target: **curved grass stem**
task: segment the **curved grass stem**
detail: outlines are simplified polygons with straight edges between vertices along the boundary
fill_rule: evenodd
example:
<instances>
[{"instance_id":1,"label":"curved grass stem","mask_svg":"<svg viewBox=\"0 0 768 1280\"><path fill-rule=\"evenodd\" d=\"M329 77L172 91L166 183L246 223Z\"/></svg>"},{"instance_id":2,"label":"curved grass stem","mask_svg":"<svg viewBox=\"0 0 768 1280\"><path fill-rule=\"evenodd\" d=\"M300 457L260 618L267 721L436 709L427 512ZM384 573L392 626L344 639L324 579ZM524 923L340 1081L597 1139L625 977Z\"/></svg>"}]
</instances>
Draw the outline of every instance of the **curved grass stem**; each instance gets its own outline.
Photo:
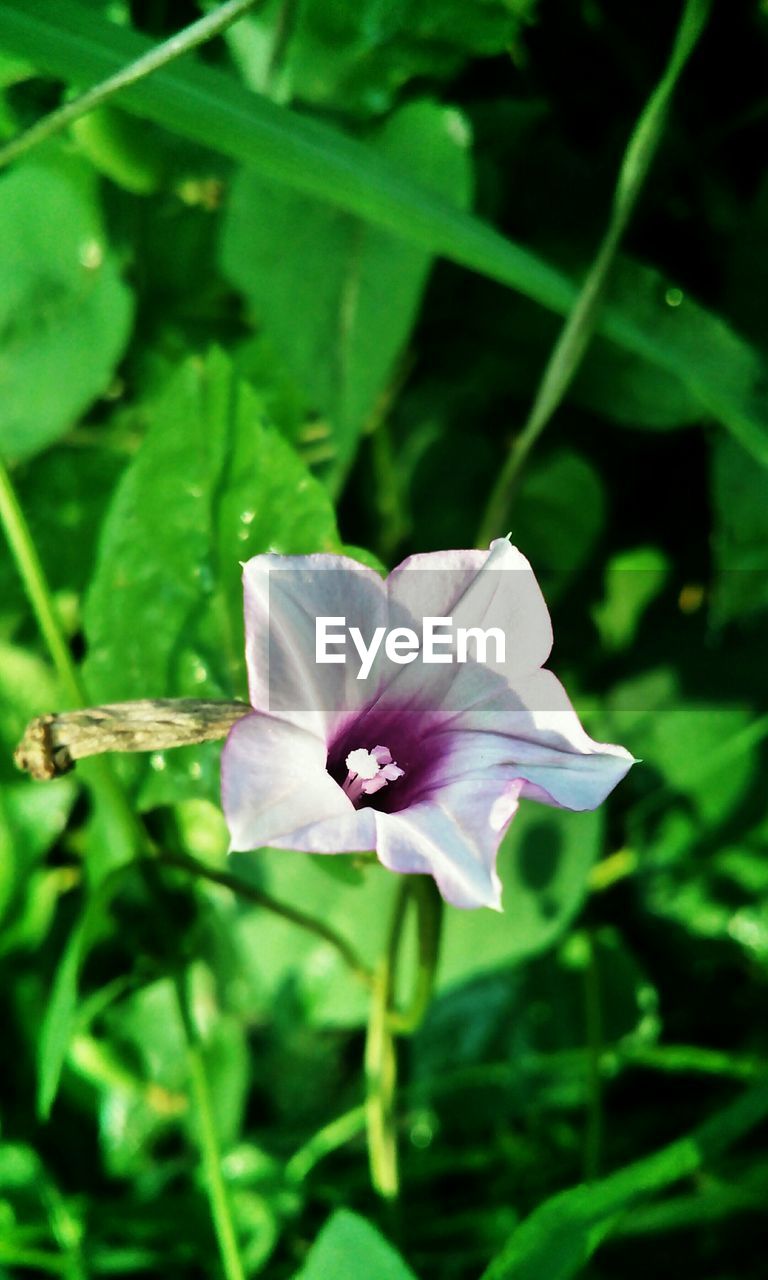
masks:
<instances>
[{"instance_id":1,"label":"curved grass stem","mask_svg":"<svg viewBox=\"0 0 768 1280\"><path fill-rule=\"evenodd\" d=\"M208 867L187 855L163 852L158 856L160 862L227 888L234 894L278 915L321 938L334 947L354 974L369 987L373 984L373 975L357 954L351 944L330 926L292 906L276 899L264 891L227 872Z\"/></svg>"},{"instance_id":2,"label":"curved grass stem","mask_svg":"<svg viewBox=\"0 0 768 1280\"><path fill-rule=\"evenodd\" d=\"M114 74L45 116L0 149L0 169L64 129L123 90L148 76L221 33L256 5L256 0L228 0L226 2L124 67Z\"/></svg>"},{"instance_id":3,"label":"curved grass stem","mask_svg":"<svg viewBox=\"0 0 768 1280\"><path fill-rule=\"evenodd\" d=\"M186 1038L190 1083L197 1121L199 1144L207 1193L224 1273L226 1280L244 1280L246 1275L240 1254L228 1192L222 1173L221 1155L216 1128L210 1085L208 1078L201 1039L195 1022L184 976L176 975L174 980L177 1003Z\"/></svg>"},{"instance_id":4,"label":"curved grass stem","mask_svg":"<svg viewBox=\"0 0 768 1280\"><path fill-rule=\"evenodd\" d=\"M617 179L608 225L590 268L546 364L527 421L511 446L491 493L478 530L477 545L484 547L495 537L503 535L522 469L532 449L561 402L582 360L594 332L611 267L662 136L669 105L679 79L705 25L712 0L686 0L668 63L661 78L645 104L627 144Z\"/></svg>"}]
</instances>

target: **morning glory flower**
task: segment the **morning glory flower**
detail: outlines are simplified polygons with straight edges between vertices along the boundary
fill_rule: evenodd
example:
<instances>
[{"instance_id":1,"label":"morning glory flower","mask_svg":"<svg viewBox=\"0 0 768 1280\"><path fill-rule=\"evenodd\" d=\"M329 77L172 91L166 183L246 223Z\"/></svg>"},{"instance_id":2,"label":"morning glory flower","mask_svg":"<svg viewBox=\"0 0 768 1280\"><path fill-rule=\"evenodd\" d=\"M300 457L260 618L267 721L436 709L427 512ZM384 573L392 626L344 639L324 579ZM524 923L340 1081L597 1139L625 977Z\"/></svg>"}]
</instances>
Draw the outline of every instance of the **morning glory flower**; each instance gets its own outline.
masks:
<instances>
[{"instance_id":1,"label":"morning glory flower","mask_svg":"<svg viewBox=\"0 0 768 1280\"><path fill-rule=\"evenodd\" d=\"M375 850L381 863L394 872L432 875L444 899L458 907L501 907L501 885L495 868L498 846L522 798L579 811L597 807L631 767L634 758L621 746L595 743L583 729L561 684L544 666L552 647L552 631L547 607L527 559L506 540L495 540L488 551L460 550L410 556L383 580L373 570L341 555L256 556L244 565L246 654L252 710L231 729L222 757L222 798L233 851L267 846L325 854Z\"/></svg>"}]
</instances>

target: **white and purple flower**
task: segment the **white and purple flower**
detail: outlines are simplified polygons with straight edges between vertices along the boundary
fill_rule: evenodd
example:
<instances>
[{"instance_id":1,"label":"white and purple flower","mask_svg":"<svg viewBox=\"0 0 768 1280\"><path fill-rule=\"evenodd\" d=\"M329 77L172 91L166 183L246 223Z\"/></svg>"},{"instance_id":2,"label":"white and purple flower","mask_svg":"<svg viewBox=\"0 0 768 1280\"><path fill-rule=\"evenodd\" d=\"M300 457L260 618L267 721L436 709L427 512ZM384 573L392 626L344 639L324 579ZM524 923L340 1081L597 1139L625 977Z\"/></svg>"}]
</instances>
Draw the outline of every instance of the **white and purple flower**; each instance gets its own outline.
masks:
<instances>
[{"instance_id":1,"label":"white and purple flower","mask_svg":"<svg viewBox=\"0 0 768 1280\"><path fill-rule=\"evenodd\" d=\"M552 647L549 613L528 561L507 540L496 540L487 551L463 550L411 556L382 580L374 571L344 556L257 556L244 565L246 650L252 711L231 729L222 759L222 795L233 851L269 846L325 854L372 850L392 872L432 874L445 900L459 907L500 907L501 887L495 868L498 845L522 797L576 810L597 808L634 762L624 747L594 742L583 729L559 680L543 668ZM376 627L420 629L424 619L451 619L457 627L501 629L507 640L504 653L485 660L453 662L449 653L429 665L413 654L391 661L380 648L365 680L343 661L317 661L317 618L342 618L370 637Z\"/></svg>"}]
</instances>

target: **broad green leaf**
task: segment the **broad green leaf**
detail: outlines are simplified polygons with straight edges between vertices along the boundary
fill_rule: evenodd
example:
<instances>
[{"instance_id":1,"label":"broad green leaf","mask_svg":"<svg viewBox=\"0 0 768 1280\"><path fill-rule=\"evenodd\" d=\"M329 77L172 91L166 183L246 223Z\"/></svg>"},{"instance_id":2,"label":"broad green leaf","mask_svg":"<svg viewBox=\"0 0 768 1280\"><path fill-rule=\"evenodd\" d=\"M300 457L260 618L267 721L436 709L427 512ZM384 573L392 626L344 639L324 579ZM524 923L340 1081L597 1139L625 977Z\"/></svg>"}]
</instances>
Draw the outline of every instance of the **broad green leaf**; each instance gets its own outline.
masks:
<instances>
[{"instance_id":1,"label":"broad green leaf","mask_svg":"<svg viewBox=\"0 0 768 1280\"><path fill-rule=\"evenodd\" d=\"M765 971L768 966L768 880L765 875L768 847L768 823L759 823L742 833L722 837L714 850L702 836L701 824L689 813L675 809L663 816L656 826L651 847L653 859L648 861L641 884L642 898L648 911L673 923L689 937L722 944L733 952L739 951L746 962Z\"/></svg>"},{"instance_id":2,"label":"broad green leaf","mask_svg":"<svg viewBox=\"0 0 768 1280\"><path fill-rule=\"evenodd\" d=\"M196 1117L189 1105L187 1047L172 980L164 978L146 985L110 1006L102 1018L98 1036L75 1042L71 1066L100 1090L100 1142L111 1174L130 1178L150 1166L153 1143L172 1124L183 1124L194 1142L196 1134ZM248 1076L248 1061L243 1024L222 1012L211 972L199 963L191 970L190 990L199 1025L203 1030L204 1059L211 1089L214 1122L222 1149L231 1147L239 1135Z\"/></svg>"},{"instance_id":3,"label":"broad green leaf","mask_svg":"<svg viewBox=\"0 0 768 1280\"><path fill-rule=\"evenodd\" d=\"M308 409L330 420L333 457L330 468L337 484L349 466L358 439L394 373L395 360L406 344L416 316L430 264L429 253L337 208L275 185L254 168L246 168L236 177L223 223L221 253L225 274L247 297L257 322L263 326L294 377ZM454 204L464 206L469 196L468 129L459 112L425 101L409 104L389 119L371 141L371 149ZM297 324L296 298L302 296L301 324Z\"/></svg>"},{"instance_id":4,"label":"broad green leaf","mask_svg":"<svg viewBox=\"0 0 768 1280\"><path fill-rule=\"evenodd\" d=\"M720 317L711 312L659 271L620 254L607 289L604 325L568 395L576 401L627 427L665 430L712 420L721 422L754 460L768 461L764 446L768 435L768 398L765 392L765 366L761 354ZM624 341L614 329L614 317L620 326L626 321L637 334L639 342Z\"/></svg>"},{"instance_id":5,"label":"broad green leaf","mask_svg":"<svg viewBox=\"0 0 768 1280\"><path fill-rule=\"evenodd\" d=\"M204 359L190 358L174 373L150 409L152 426L137 455L119 483L104 525L98 561L84 612L88 654L84 672L91 696L98 701L163 696L246 697L240 561L260 552L300 553L337 549L333 511L323 487L310 476L289 445L266 421L261 400L249 386L238 381L226 356L216 350ZM218 793L218 744L153 757L154 785L145 797L146 804L178 801L186 790L198 795Z\"/></svg>"},{"instance_id":6,"label":"broad green leaf","mask_svg":"<svg viewBox=\"0 0 768 1280\"><path fill-rule=\"evenodd\" d=\"M213 69L190 63L169 67L132 85L120 95L120 106L258 169L265 177L365 218L434 254L442 255L523 293L557 313L567 312L576 297L576 285L565 273L439 197L362 144L317 121L301 117L259 97ZM618 346L672 375L699 404L702 417L719 421L762 463L768 466L768 420L762 362L751 348L719 319L685 305L669 308L664 287L656 298L644 292L633 309L609 299L601 314L600 332ZM91 83L110 74L148 49L147 39L97 18L73 2L52 10L46 0L7 0L0 10L0 48L33 61L41 70L72 82Z\"/></svg>"},{"instance_id":7,"label":"broad green leaf","mask_svg":"<svg viewBox=\"0 0 768 1280\"><path fill-rule=\"evenodd\" d=\"M696 1174L708 1160L760 1123L768 1113L768 1086L761 1084L712 1117L693 1133L599 1181L562 1192L543 1202L513 1233L501 1252L482 1275L481 1280L569 1280L579 1274L602 1241L619 1222L624 1212L681 1179Z\"/></svg>"},{"instance_id":8,"label":"broad green leaf","mask_svg":"<svg viewBox=\"0 0 768 1280\"><path fill-rule=\"evenodd\" d=\"M508 1104L525 1113L582 1106L588 1101L590 1063L586 1044L588 1035L584 1005L587 973L594 972L601 1003L601 1042L603 1053L613 1049L620 1059L623 1050L654 1044L659 1034L658 995L616 930L602 928L591 933L576 931L569 933L556 948L513 969L499 969L438 995L414 1039L409 1057L420 1098L439 1097L446 1077L452 1074L460 1091L462 1071L489 1063L508 1064Z\"/></svg>"},{"instance_id":9,"label":"broad green leaf","mask_svg":"<svg viewBox=\"0 0 768 1280\"><path fill-rule=\"evenodd\" d=\"M91 576L99 529L111 492L126 461L125 455L106 448L74 448L54 446L41 455L14 469L13 481L50 586L56 597L59 615L68 633L73 634L78 629L80 600ZM28 616L28 604L18 572L10 557L0 556L0 610L17 618ZM40 711L52 710L56 700L50 687Z\"/></svg>"},{"instance_id":10,"label":"broad green leaf","mask_svg":"<svg viewBox=\"0 0 768 1280\"><path fill-rule=\"evenodd\" d=\"M267 1014L277 1007L288 989L309 1022L338 1027L363 1025L367 1017L370 993L351 974L344 961L331 944L279 916L258 908L240 912L231 902L224 907L226 929L238 946L233 968L249 983L249 1005ZM399 880L376 863L366 867L361 879L346 881L327 873L321 864L326 860L323 856L281 850L263 849L244 854L233 854L230 860L231 869L244 880L251 880L277 898L324 922L351 943L362 959L372 966L381 954Z\"/></svg>"},{"instance_id":11,"label":"broad green leaf","mask_svg":"<svg viewBox=\"0 0 768 1280\"><path fill-rule=\"evenodd\" d=\"M459 0L433 0L427 9L415 0L384 6L376 0L338 0L331 6L320 0L303 4L295 15L290 39L286 43L278 66L272 52L280 40L284 15L277 0L271 0L228 32L229 45L246 81L257 91L267 93L278 100L307 102L326 110L380 115L391 108L411 81L440 81L455 76L470 57L506 53L519 38L521 25L532 20L534 0L482 0L468 8Z\"/></svg>"},{"instance_id":12,"label":"broad green leaf","mask_svg":"<svg viewBox=\"0 0 768 1280\"><path fill-rule=\"evenodd\" d=\"M712 540L715 568L713 591L713 613L716 622L721 624L748 617L768 609L768 477L751 456L734 440L718 438L712 441L711 482L714 521Z\"/></svg>"},{"instance_id":13,"label":"broad green leaf","mask_svg":"<svg viewBox=\"0 0 768 1280\"><path fill-rule=\"evenodd\" d=\"M389 1242L364 1218L345 1209L338 1209L322 1229L300 1271L296 1273L294 1280L360 1280L363 1266L366 1280L415 1280L414 1274Z\"/></svg>"},{"instance_id":14,"label":"broad green leaf","mask_svg":"<svg viewBox=\"0 0 768 1280\"><path fill-rule=\"evenodd\" d=\"M83 966L91 948L109 930L109 910L112 900L133 870L132 864L122 866L107 874L88 899L65 945L53 982L44 1015L38 1043L37 1072L37 1107L40 1118L47 1119L57 1093L61 1074L77 1019L79 981Z\"/></svg>"},{"instance_id":15,"label":"broad green leaf","mask_svg":"<svg viewBox=\"0 0 768 1280\"><path fill-rule=\"evenodd\" d=\"M644 763L655 768L661 776L666 793L658 797L659 802L679 794L692 804L700 821L713 826L724 821L738 806L756 776L760 762L752 748L761 737L755 737L755 728L765 737L764 717L762 730L749 707L721 705L712 702L700 706L662 705L640 709L643 684L638 682L636 710L615 718L617 727L632 744L632 749Z\"/></svg>"},{"instance_id":16,"label":"broad green leaf","mask_svg":"<svg viewBox=\"0 0 768 1280\"><path fill-rule=\"evenodd\" d=\"M126 345L132 317L132 300L105 237L97 201L97 189L88 171L70 163L64 165L52 151L45 160L41 155L0 177L0 451L12 458L30 457L66 431L108 384Z\"/></svg>"},{"instance_id":17,"label":"broad green leaf","mask_svg":"<svg viewBox=\"0 0 768 1280\"><path fill-rule=\"evenodd\" d=\"M464 982L482 972L520 962L550 946L574 917L586 895L588 873L600 850L603 832L602 812L572 813L525 801L511 824L500 849L498 868L503 886L503 912L449 910L446 914L438 980L441 988Z\"/></svg>"},{"instance_id":18,"label":"broad green leaf","mask_svg":"<svg viewBox=\"0 0 768 1280\"><path fill-rule=\"evenodd\" d=\"M605 497L600 476L591 464L576 451L563 449L540 459L533 458L524 476L512 515L512 540L524 550L536 573L544 577L547 597L566 585L569 577L587 561L605 522Z\"/></svg>"},{"instance_id":19,"label":"broad green leaf","mask_svg":"<svg viewBox=\"0 0 768 1280\"><path fill-rule=\"evenodd\" d=\"M621 649L632 642L645 610L663 588L668 577L670 568L667 556L659 548L644 547L618 553L612 557L606 569L603 601L591 611L606 649Z\"/></svg>"},{"instance_id":20,"label":"broad green leaf","mask_svg":"<svg viewBox=\"0 0 768 1280\"><path fill-rule=\"evenodd\" d=\"M586 892L588 873L600 847L603 819L597 813L571 814L526 802L516 816L503 843L498 866L504 888L504 912L445 910L437 988L449 989L489 971L517 964L551 945L578 911ZM368 1001L365 989L351 977L342 958L329 943L268 912L257 909L239 916L235 928L238 939L239 962L248 973L254 1000L258 1008L269 1009L289 982L309 1020L320 1025L357 1026L366 1019ZM356 878L329 875L323 856L264 849L232 856L232 867L245 879L251 879L279 899L292 904L337 930L372 967L381 955L400 878L373 862ZM402 971L413 971L407 943Z\"/></svg>"},{"instance_id":21,"label":"broad green leaf","mask_svg":"<svg viewBox=\"0 0 768 1280\"><path fill-rule=\"evenodd\" d=\"M628 812L628 842L639 858L639 890L648 911L672 921L692 937L721 940L764 964L768 955L768 915L760 870L764 864L768 838L765 827L760 753L755 749L768 737L768 715L758 715L748 706L719 705L712 700L699 706L683 706L670 673L657 670L615 689L608 727L641 758L646 790Z\"/></svg>"},{"instance_id":22,"label":"broad green leaf","mask_svg":"<svg viewBox=\"0 0 768 1280\"><path fill-rule=\"evenodd\" d=\"M126 190L138 195L148 195L160 189L169 166L167 156L157 144L146 127L117 108L105 105L79 118L72 126L72 132L81 150L98 171Z\"/></svg>"}]
</instances>

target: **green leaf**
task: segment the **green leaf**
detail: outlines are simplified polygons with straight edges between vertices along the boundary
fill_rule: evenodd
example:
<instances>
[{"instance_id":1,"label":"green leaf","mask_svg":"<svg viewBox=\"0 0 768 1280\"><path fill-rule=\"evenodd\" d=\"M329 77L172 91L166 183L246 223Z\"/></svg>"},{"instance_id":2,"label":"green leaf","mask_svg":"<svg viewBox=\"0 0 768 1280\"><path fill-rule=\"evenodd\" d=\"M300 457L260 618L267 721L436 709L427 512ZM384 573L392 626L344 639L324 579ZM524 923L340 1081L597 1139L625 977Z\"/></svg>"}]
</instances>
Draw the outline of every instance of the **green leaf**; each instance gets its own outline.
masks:
<instances>
[{"instance_id":1,"label":"green leaf","mask_svg":"<svg viewBox=\"0 0 768 1280\"><path fill-rule=\"evenodd\" d=\"M500 848L498 868L503 886L503 913L452 910L446 913L438 978L441 990L489 970L515 964L544 950L555 941L578 911L586 894L589 871L600 850L603 832L602 812L572 813L525 801L508 829Z\"/></svg>"},{"instance_id":2,"label":"green leaf","mask_svg":"<svg viewBox=\"0 0 768 1280\"><path fill-rule=\"evenodd\" d=\"M279 4L274 0L229 30L227 37L235 59L250 87L283 101L300 100L328 110L380 115L390 109L412 80L442 80L455 76L470 57L506 53L519 37L521 24L531 20L534 0L480 0L468 9L461 0L433 0L427 8L413 0L395 5L382 5L376 0L337 0L330 6L322 0L309 0L294 14L292 31L277 67L272 52L281 39L285 17Z\"/></svg>"},{"instance_id":3,"label":"green leaf","mask_svg":"<svg viewBox=\"0 0 768 1280\"><path fill-rule=\"evenodd\" d=\"M434 254L440 254L515 289L561 315L571 309L577 286L566 274L409 178L372 149L315 120L303 118L256 96L216 70L186 61L141 80L120 94L120 106L258 169L267 178L363 217ZM686 303L671 309L665 300L666 287L656 292L645 288L631 309L611 297L601 312L600 332L618 346L674 377L698 403L702 417L718 420L764 465L768 465L768 419L762 362L751 348L716 317ZM40 69L71 82L90 83L107 76L148 50L149 42L137 34L102 21L73 2L52 11L46 0L8 0L0 9L0 42L9 52L31 59Z\"/></svg>"},{"instance_id":4,"label":"green leaf","mask_svg":"<svg viewBox=\"0 0 768 1280\"><path fill-rule=\"evenodd\" d=\"M760 1123L768 1113L768 1087L763 1083L711 1118L690 1135L588 1186L579 1186L556 1195L545 1201L515 1230L499 1255L483 1273L481 1280L569 1280L580 1273L601 1242L617 1224L625 1211L681 1179L697 1173L706 1161Z\"/></svg>"},{"instance_id":5,"label":"green leaf","mask_svg":"<svg viewBox=\"0 0 768 1280\"><path fill-rule=\"evenodd\" d=\"M37 1108L41 1120L48 1117L57 1093L62 1070L76 1024L80 975L89 952L95 943L109 928L109 909L112 899L134 869L131 863L115 869L105 877L87 900L78 921L70 934L56 971L43 1019L38 1045L37 1069L38 1073Z\"/></svg>"},{"instance_id":6,"label":"green leaf","mask_svg":"<svg viewBox=\"0 0 768 1280\"><path fill-rule=\"evenodd\" d=\"M85 628L89 650L84 672L91 696L97 701L162 696L241 697L246 695L240 561L267 550L288 554L338 549L333 511L323 487L310 476L289 445L267 424L261 401L248 385L237 380L227 357L215 351L204 359L190 358L176 372L147 411L153 424L137 455L121 479L105 522L97 566L85 606ZM178 801L186 792L218 794L218 745L153 757L154 785L143 798L146 804Z\"/></svg>"},{"instance_id":7,"label":"green leaf","mask_svg":"<svg viewBox=\"0 0 768 1280\"><path fill-rule=\"evenodd\" d=\"M654 1043L659 1033L658 995L615 929L601 928L588 935L582 931L569 932L556 948L515 968L496 970L438 995L414 1039L409 1055L420 1096L439 1096L446 1076L452 1073L459 1083L464 1069L491 1063L508 1065L507 1103L530 1118L531 1112L584 1106L589 1100L590 1068L584 1010L586 975L592 969L600 992L602 1051L634 1049Z\"/></svg>"},{"instance_id":8,"label":"green leaf","mask_svg":"<svg viewBox=\"0 0 768 1280\"><path fill-rule=\"evenodd\" d=\"M267 1013L279 1007L288 988L310 1023L335 1027L358 1026L367 1020L369 992L351 977L345 962L330 944L277 915L260 909L239 911L232 902L225 907L227 930L236 942L235 972L240 972L249 983L251 1005ZM230 857L232 868L243 880L255 882L280 900L288 902L335 929L350 942L364 961L372 965L381 954L399 878L375 863L366 866L361 879L345 879L329 874L322 864L336 859L283 850L262 849ZM349 859L344 858L342 864L347 870Z\"/></svg>"},{"instance_id":9,"label":"green leaf","mask_svg":"<svg viewBox=\"0 0 768 1280\"><path fill-rule=\"evenodd\" d=\"M366 1280L415 1280L414 1274L395 1250L373 1225L360 1216L345 1209L339 1209L333 1214L316 1239L304 1265L293 1280L359 1280L363 1263Z\"/></svg>"},{"instance_id":10,"label":"green leaf","mask_svg":"<svg viewBox=\"0 0 768 1280\"><path fill-rule=\"evenodd\" d=\"M98 171L126 190L139 195L147 195L159 190L168 171L168 158L148 133L148 128L115 107L107 105L83 115L72 125L72 132L81 150Z\"/></svg>"},{"instance_id":11,"label":"green leaf","mask_svg":"<svg viewBox=\"0 0 768 1280\"><path fill-rule=\"evenodd\" d=\"M600 476L590 463L576 451L563 449L538 459L534 457L524 476L512 517L512 540L524 550L538 575L545 576L547 598L566 584L568 578L587 561L603 528L605 517L605 497Z\"/></svg>"},{"instance_id":12,"label":"green leaf","mask_svg":"<svg viewBox=\"0 0 768 1280\"><path fill-rule=\"evenodd\" d=\"M92 572L99 528L113 488L126 461L118 452L98 447L84 449L55 446L42 455L14 469L14 484L51 589L56 594L60 618L71 635L79 626L79 604ZM9 557L0 557L0 609L21 618L27 614L28 606L18 571ZM37 711L50 711L56 700L52 686Z\"/></svg>"},{"instance_id":13,"label":"green leaf","mask_svg":"<svg viewBox=\"0 0 768 1280\"><path fill-rule=\"evenodd\" d=\"M611 558L605 573L604 600L591 611L606 649L620 649L632 643L645 610L663 588L668 577L670 568L668 558L659 548L648 547L619 552Z\"/></svg>"},{"instance_id":14,"label":"green leaf","mask_svg":"<svg viewBox=\"0 0 768 1280\"><path fill-rule=\"evenodd\" d=\"M714 518L712 541L715 569L713 589L713 615L716 623L721 624L749 617L768 609L768 488L764 471L757 467L753 458L734 440L719 438L712 441L711 483Z\"/></svg>"},{"instance_id":15,"label":"green leaf","mask_svg":"<svg viewBox=\"0 0 768 1280\"><path fill-rule=\"evenodd\" d=\"M437 988L444 991L494 969L509 967L543 951L558 938L585 899L589 869L600 847L604 821L599 813L572 814L527 802L515 817L500 851L499 869L504 887L504 912L445 910ZM289 983L309 1020L316 1025L357 1026L366 1020L368 1005L367 991L351 979L343 961L331 945L274 914L257 909L236 916L231 927L237 939L238 963L248 973L256 1005L266 1011L280 1001ZM264 849L231 856L237 874L265 888L278 899L296 905L337 930L371 967L381 956L399 878L374 862L365 865L357 878L330 875L325 864L336 859L287 851ZM410 940L405 950L403 972L411 972Z\"/></svg>"},{"instance_id":16,"label":"green leaf","mask_svg":"<svg viewBox=\"0 0 768 1280\"><path fill-rule=\"evenodd\" d=\"M359 436L394 374L395 361L405 346L416 316L430 264L429 253L333 206L297 194L250 169L243 169L234 182L222 230L221 256L225 274L247 297L257 320L262 324L302 392L306 408L331 420L334 457L331 468L337 484L348 468ZM468 202L470 178L467 160L468 128L458 112L429 102L415 102L393 115L371 141L371 150L460 207ZM296 297L303 298L301 324L296 324Z\"/></svg>"},{"instance_id":17,"label":"green leaf","mask_svg":"<svg viewBox=\"0 0 768 1280\"><path fill-rule=\"evenodd\" d=\"M128 339L132 315L131 295L121 279L101 224L96 188L89 171L77 165L58 163L52 154L47 161L41 156L0 177L0 451L12 458L29 457L66 431L108 384Z\"/></svg>"}]
</instances>

